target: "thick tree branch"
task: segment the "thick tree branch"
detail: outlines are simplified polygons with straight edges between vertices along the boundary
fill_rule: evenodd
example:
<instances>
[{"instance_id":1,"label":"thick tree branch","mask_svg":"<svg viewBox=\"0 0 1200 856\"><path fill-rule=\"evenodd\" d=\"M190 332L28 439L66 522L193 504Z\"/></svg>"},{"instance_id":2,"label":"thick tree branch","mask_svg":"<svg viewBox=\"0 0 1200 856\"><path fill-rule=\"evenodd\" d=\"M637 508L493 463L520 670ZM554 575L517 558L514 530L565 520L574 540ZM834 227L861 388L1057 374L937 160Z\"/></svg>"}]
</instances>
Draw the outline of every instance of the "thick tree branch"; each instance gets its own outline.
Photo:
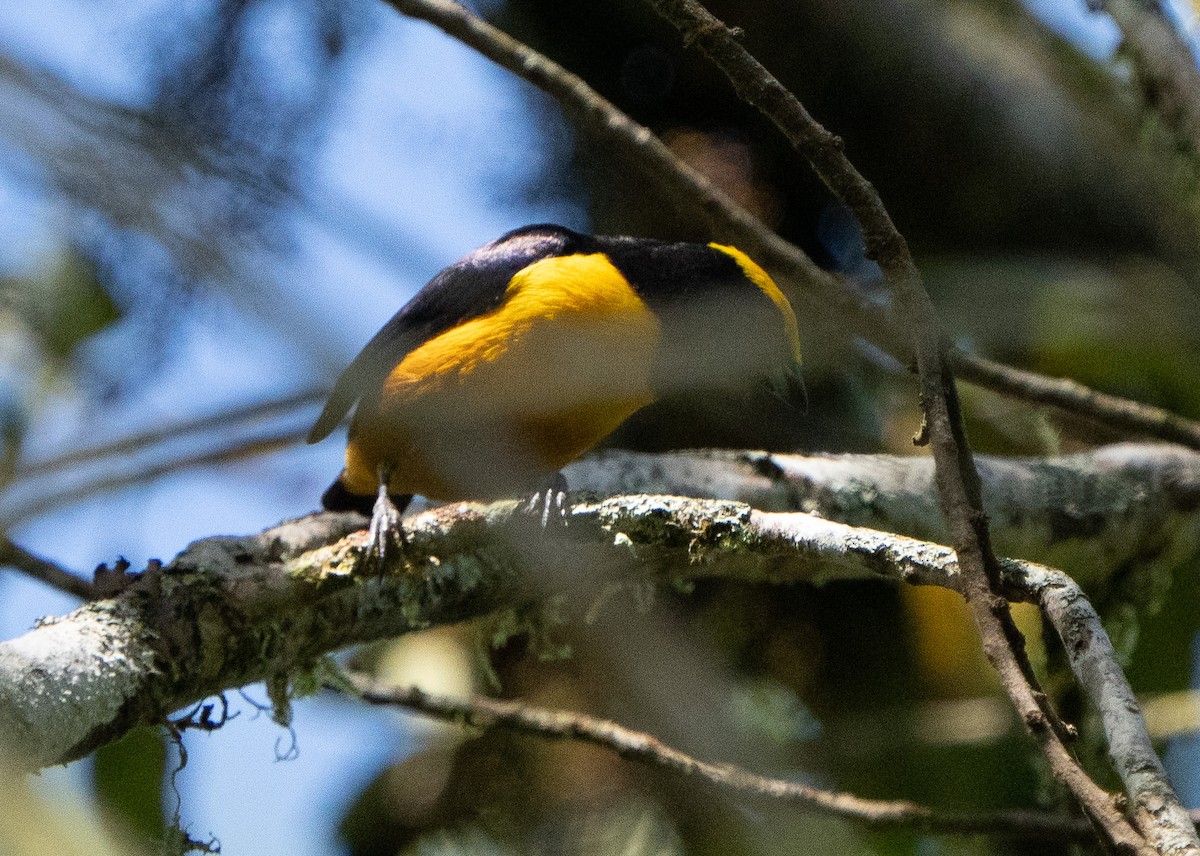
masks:
<instances>
[{"instance_id":1,"label":"thick tree branch","mask_svg":"<svg viewBox=\"0 0 1200 856\"><path fill-rule=\"evenodd\" d=\"M1200 453L1169 445L1119 444L1069 456L1023 459L984 457L977 459L985 487L986 508L999 549L1009 554L1062 567L1087 585L1109 578L1116 569L1137 566L1149 573L1170 569L1190 543L1200 501ZM799 455L703 450L652 455L610 449L579 460L565 470L572 487L607 495L627 493L671 493L701 498L735 499L766 511L809 511L830 519L939 542L948 540L943 519L933 497L933 464L929 458L875 455ZM95 598L94 586L49 561L10 543L0 543L0 562L83 599ZM248 451L242 446L171 462L171 467L212 464ZM289 430L275 440L264 440L270 448L295 438ZM79 489L89 494L103 485L89 485Z\"/></svg>"},{"instance_id":2,"label":"thick tree branch","mask_svg":"<svg viewBox=\"0 0 1200 856\"><path fill-rule=\"evenodd\" d=\"M827 186L852 212L861 227L867 257L876 261L891 286L912 335L928 439L932 446L938 491L963 574L962 592L971 609L987 656L1031 735L1040 745L1056 778L1067 786L1114 847L1145 853L1146 841L1113 806L1109 796L1091 780L1066 747L1062 724L1038 685L1024 650L1024 641L998 591L1000 571L991 543L978 475L964 430L957 391L933 305L906 244L876 191L844 155L842 142L813 119L798 100L741 46L734 33L694 0L648 0L653 7L681 31L686 42L694 42L726 75L741 98L762 111L809 162ZM1161 853L1178 847L1182 841L1200 853L1200 840L1168 785L1154 806L1138 803L1138 820Z\"/></svg>"},{"instance_id":3,"label":"thick tree branch","mask_svg":"<svg viewBox=\"0 0 1200 856\"><path fill-rule=\"evenodd\" d=\"M214 693L260 679L280 679L312 667L323 653L353 644L484 614L555 594L575 597L581 614L598 590L615 579L672 581L710 576L772 583L878 577L960 589L965 581L949 548L886 533L847 526L800 513L765 513L736 502L630 495L576 506L564 535L549 538L511 503L447 506L408 519L410 567L383 577L362 577L365 536L356 515L317 514L244 538L210 538L194 543L166 568L151 571L113 600L94 602L0 646L0 746L21 750L32 767L79 757L138 724L160 722L170 711ZM1076 672L1103 719L1106 732L1122 755L1114 762L1135 805L1167 786L1145 735L1144 722L1087 600L1064 574L1008 560L1002 565L1008 595L1041 601L1058 626ZM552 567L587 567L564 590Z\"/></svg>"},{"instance_id":4,"label":"thick tree branch","mask_svg":"<svg viewBox=\"0 0 1200 856\"><path fill-rule=\"evenodd\" d=\"M609 147L626 162L662 187L684 208L704 212L716 237L736 244L791 287L791 296L802 314L820 322L839 337L854 333L878 345L905 365L911 360L911 348L905 329L892 312L863 300L844 278L820 269L802 250L784 240L673 154L649 129L638 124L588 86L582 79L482 20L452 0L384 0L402 14L427 21L553 97L579 130ZM1075 382L1011 368L958 349L948 351L954 366L969 381L1015 399L1051 405L1125 431L1200 448L1200 424L1157 408L1095 391Z\"/></svg>"},{"instance_id":5,"label":"thick tree branch","mask_svg":"<svg viewBox=\"0 0 1200 856\"><path fill-rule=\"evenodd\" d=\"M417 687L400 688L384 686L365 676L351 676L352 686L369 704L397 706L445 721L481 728L501 727L542 738L578 740L609 749L624 758L694 776L716 786L761 797L786 801L808 810L845 818L875 829L899 828L934 834L982 834L1024 838L1067 838L1081 840L1093 837L1093 830L1085 820L1039 811L1005 811L972 813L942 812L908 801L872 800L789 781L758 775L733 765L705 762L672 747L651 735L627 728L614 722L579 713L541 708L521 702L483 697L459 698L428 693Z\"/></svg>"},{"instance_id":6,"label":"thick tree branch","mask_svg":"<svg viewBox=\"0 0 1200 856\"><path fill-rule=\"evenodd\" d=\"M1174 567L1191 557L1200 520L1200 453L1176 446L1132 443L1113 445L1074 455L1022 459L985 456L977 458L987 513L998 548L1006 554L1061 567L1088 587L1100 585L1118 571L1137 567L1136 591L1152 599ZM581 459L564 470L570 485L602 494L663 493L738 500L764 511L809 511L828 519L943 543L949 538L936 498L931 458L878 455L799 455L703 450L652 455L610 450Z\"/></svg>"}]
</instances>

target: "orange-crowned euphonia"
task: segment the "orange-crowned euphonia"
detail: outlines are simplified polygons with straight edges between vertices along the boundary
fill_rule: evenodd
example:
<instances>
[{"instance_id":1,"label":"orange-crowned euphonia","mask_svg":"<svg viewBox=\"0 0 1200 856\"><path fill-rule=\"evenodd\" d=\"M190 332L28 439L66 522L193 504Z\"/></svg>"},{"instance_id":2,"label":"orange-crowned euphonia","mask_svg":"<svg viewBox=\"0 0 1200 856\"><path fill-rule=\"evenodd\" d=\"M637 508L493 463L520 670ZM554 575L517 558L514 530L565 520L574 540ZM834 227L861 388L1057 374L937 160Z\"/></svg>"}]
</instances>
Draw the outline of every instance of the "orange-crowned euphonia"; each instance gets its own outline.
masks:
<instances>
[{"instance_id":1,"label":"orange-crowned euphonia","mask_svg":"<svg viewBox=\"0 0 1200 856\"><path fill-rule=\"evenodd\" d=\"M685 432L695 436L707 400L715 411L721 401L754 387L785 401L797 390L800 353L795 315L784 295L758 265L734 247L582 234L554 225L533 225L510 232L441 271L379 331L341 375L308 438L311 443L325 438L357 402L349 432L344 471L321 499L327 509L367 511L390 496L402 509L415 493L439 500L482 499L523 494L546 483L567 463L596 446L634 414L684 398L693 402ZM741 406L739 417L753 424L756 414Z\"/></svg>"}]
</instances>

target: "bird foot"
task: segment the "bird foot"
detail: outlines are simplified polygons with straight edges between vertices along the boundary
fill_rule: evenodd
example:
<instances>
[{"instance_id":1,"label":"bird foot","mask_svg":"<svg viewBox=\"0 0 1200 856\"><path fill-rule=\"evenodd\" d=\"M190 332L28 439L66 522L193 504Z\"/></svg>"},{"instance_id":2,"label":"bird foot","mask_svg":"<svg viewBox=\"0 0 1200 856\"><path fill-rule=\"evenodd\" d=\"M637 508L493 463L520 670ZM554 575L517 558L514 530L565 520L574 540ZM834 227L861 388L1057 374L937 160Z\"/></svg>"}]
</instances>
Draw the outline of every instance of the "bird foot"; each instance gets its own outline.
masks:
<instances>
[{"instance_id":1,"label":"bird foot","mask_svg":"<svg viewBox=\"0 0 1200 856\"><path fill-rule=\"evenodd\" d=\"M400 512L390 497L384 482L380 488L378 496L374 504L365 548L368 567L372 567L379 576L383 575L387 563L394 554L403 557L407 542L402 525Z\"/></svg>"}]
</instances>

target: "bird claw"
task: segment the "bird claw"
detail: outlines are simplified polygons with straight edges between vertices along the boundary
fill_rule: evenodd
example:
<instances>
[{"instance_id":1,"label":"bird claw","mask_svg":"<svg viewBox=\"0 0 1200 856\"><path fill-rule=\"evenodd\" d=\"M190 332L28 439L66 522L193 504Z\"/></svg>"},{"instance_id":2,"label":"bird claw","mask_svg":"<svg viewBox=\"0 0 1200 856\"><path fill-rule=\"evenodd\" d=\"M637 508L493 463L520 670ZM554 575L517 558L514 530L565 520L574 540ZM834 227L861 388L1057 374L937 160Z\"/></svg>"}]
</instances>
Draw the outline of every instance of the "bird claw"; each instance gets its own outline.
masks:
<instances>
[{"instance_id":1,"label":"bird claw","mask_svg":"<svg viewBox=\"0 0 1200 856\"><path fill-rule=\"evenodd\" d=\"M401 514L387 492L387 480L381 480L379 492L374 505L365 548L368 567L373 567L379 577L383 575L387 562L394 552L403 557L407 543L401 521Z\"/></svg>"},{"instance_id":2,"label":"bird claw","mask_svg":"<svg viewBox=\"0 0 1200 856\"><path fill-rule=\"evenodd\" d=\"M525 513L540 519L542 529L548 529L552 518L557 525L565 527L568 521L568 509L566 501L568 485L564 476L556 472L546 485L533 493L524 507Z\"/></svg>"}]
</instances>

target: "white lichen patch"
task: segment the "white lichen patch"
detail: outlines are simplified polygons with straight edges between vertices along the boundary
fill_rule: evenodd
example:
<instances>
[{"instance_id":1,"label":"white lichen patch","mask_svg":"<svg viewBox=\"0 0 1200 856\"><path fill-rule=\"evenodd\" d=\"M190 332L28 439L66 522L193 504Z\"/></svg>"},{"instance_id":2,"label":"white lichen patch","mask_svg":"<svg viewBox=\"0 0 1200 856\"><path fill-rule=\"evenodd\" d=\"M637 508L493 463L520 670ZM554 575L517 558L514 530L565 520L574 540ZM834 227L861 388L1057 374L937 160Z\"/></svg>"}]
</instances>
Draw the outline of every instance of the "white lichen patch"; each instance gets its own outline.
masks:
<instances>
[{"instance_id":1,"label":"white lichen patch","mask_svg":"<svg viewBox=\"0 0 1200 856\"><path fill-rule=\"evenodd\" d=\"M84 606L62 621L44 623L23 636L6 642L0 650L0 753L39 767L56 760L64 750L83 740L91 731L112 721L129 698L136 694L155 669L151 649L132 635L132 629L140 626L129 607L108 602Z\"/></svg>"}]
</instances>

